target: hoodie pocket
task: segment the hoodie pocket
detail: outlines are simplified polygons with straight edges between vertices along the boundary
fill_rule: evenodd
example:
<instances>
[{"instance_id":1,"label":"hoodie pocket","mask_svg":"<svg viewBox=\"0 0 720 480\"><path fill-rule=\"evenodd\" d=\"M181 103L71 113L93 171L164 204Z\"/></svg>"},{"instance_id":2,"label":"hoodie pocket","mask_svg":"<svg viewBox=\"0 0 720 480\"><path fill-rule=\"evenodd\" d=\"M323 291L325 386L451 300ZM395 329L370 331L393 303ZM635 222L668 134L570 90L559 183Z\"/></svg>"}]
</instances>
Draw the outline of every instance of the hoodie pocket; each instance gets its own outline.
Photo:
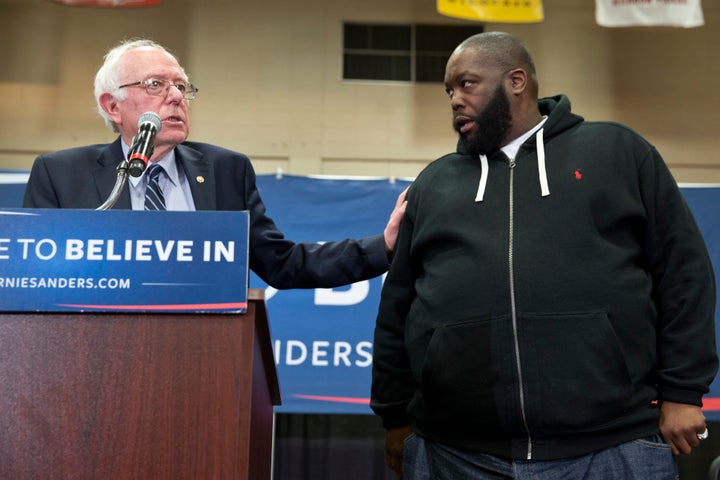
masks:
<instances>
[{"instance_id":1,"label":"hoodie pocket","mask_svg":"<svg viewBox=\"0 0 720 480\"><path fill-rule=\"evenodd\" d=\"M517 404L516 399L508 398L507 393L514 397L513 392L500 388L508 376L513 376L511 346L511 333L507 316L489 319L475 318L446 325L435 330L422 352L417 349L415 358L422 359L419 377L419 396L410 408L416 416L423 417L425 421L434 424L435 428L457 430L483 427L493 429L499 428L498 410L508 404ZM474 413L468 417L468 412Z\"/></svg>"},{"instance_id":2,"label":"hoodie pocket","mask_svg":"<svg viewBox=\"0 0 720 480\"><path fill-rule=\"evenodd\" d=\"M633 390L625 356L607 315L603 312L555 315L521 315L518 320L520 336L520 355L526 394L526 407L531 430L538 427L549 433L558 433L569 430L588 430L619 418L630 406Z\"/></svg>"}]
</instances>

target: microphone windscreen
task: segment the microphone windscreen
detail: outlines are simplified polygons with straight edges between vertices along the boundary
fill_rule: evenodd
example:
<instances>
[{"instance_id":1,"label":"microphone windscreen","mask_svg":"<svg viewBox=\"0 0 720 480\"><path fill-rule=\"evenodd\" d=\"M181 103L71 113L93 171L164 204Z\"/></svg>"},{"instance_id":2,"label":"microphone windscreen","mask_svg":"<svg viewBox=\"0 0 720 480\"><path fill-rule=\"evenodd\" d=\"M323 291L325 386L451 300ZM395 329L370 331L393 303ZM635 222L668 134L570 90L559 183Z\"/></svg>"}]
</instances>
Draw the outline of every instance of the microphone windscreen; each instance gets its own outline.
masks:
<instances>
[{"instance_id":1,"label":"microphone windscreen","mask_svg":"<svg viewBox=\"0 0 720 480\"><path fill-rule=\"evenodd\" d=\"M139 129L143 123L149 123L154 126L156 131L160 131L162 124L160 117L155 112L149 111L144 113L139 117L138 122L138 127Z\"/></svg>"}]
</instances>

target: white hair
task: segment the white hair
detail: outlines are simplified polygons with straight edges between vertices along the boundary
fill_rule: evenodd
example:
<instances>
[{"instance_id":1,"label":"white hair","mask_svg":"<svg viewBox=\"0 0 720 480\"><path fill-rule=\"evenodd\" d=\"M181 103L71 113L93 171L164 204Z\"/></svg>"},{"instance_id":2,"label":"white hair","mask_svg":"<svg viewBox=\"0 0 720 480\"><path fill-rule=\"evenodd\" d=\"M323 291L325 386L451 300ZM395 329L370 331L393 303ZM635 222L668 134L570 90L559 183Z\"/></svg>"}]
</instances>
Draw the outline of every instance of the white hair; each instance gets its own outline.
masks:
<instances>
[{"instance_id":1,"label":"white hair","mask_svg":"<svg viewBox=\"0 0 720 480\"><path fill-rule=\"evenodd\" d=\"M103 93L110 93L116 100L121 101L125 99L127 94L123 89L119 89L121 73L121 60L124 54L129 51L141 48L153 48L161 50L169 55L179 63L178 59L163 46L149 39L130 39L122 42L108 51L104 57L104 62L97 72L95 77L94 86L94 94L97 105L98 112L108 126L114 133L119 133L118 127L101 106L100 98ZM180 67L183 73L187 80L184 70Z\"/></svg>"}]
</instances>

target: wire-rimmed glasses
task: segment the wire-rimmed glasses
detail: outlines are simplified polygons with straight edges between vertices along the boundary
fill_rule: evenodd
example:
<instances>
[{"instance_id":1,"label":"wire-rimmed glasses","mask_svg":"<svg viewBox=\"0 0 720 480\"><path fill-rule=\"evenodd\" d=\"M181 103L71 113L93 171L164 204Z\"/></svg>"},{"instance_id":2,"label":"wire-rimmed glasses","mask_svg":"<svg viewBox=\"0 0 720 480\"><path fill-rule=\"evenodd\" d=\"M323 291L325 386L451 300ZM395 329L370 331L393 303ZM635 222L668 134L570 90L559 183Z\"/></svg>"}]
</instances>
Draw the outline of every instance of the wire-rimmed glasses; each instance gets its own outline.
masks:
<instances>
[{"instance_id":1,"label":"wire-rimmed glasses","mask_svg":"<svg viewBox=\"0 0 720 480\"><path fill-rule=\"evenodd\" d=\"M199 90L195 86L190 83L182 81L178 82L171 82L166 80L155 78L148 78L148 79L122 85L117 88L119 89L136 86L144 89L148 95L155 96L162 96L167 95L171 86L173 86L178 89L186 100L190 100L195 99L196 95Z\"/></svg>"}]
</instances>

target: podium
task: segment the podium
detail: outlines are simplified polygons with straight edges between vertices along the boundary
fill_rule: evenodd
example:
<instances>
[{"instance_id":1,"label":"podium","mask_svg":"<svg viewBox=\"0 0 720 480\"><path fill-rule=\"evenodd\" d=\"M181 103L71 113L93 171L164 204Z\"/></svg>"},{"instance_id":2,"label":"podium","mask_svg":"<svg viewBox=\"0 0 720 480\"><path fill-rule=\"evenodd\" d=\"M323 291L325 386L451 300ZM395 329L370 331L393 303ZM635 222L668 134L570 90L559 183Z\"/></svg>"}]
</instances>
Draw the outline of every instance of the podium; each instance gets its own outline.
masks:
<instances>
[{"instance_id":1,"label":"podium","mask_svg":"<svg viewBox=\"0 0 720 480\"><path fill-rule=\"evenodd\" d=\"M92 480L101 479L271 479L274 405L281 404L263 291L250 289L246 314L70 313L18 313L0 315L0 478L17 480L54 479Z\"/></svg>"}]
</instances>

